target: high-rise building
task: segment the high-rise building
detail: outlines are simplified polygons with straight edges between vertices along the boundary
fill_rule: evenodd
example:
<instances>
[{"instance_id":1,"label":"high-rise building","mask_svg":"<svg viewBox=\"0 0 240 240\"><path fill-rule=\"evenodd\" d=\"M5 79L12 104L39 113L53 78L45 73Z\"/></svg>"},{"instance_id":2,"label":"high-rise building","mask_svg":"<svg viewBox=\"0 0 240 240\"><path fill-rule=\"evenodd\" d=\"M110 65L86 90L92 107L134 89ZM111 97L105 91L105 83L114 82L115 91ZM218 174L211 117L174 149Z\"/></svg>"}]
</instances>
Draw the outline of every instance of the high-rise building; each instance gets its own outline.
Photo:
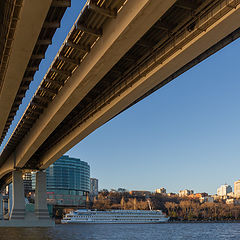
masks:
<instances>
[{"instance_id":1,"label":"high-rise building","mask_svg":"<svg viewBox=\"0 0 240 240\"><path fill-rule=\"evenodd\" d=\"M85 162L77 158L73 158L66 155L64 155L46 169L47 183L47 200L48 204L56 205L75 206L85 206L86 198L87 194L90 190L90 166ZM35 188L35 175L32 176L33 182L33 188Z\"/></svg>"},{"instance_id":2,"label":"high-rise building","mask_svg":"<svg viewBox=\"0 0 240 240\"><path fill-rule=\"evenodd\" d=\"M93 196L93 197L98 195L98 179L94 178L90 178L90 195Z\"/></svg>"},{"instance_id":3,"label":"high-rise building","mask_svg":"<svg viewBox=\"0 0 240 240\"><path fill-rule=\"evenodd\" d=\"M234 183L234 190L235 196L239 198L240 196L240 180L236 181Z\"/></svg>"},{"instance_id":4,"label":"high-rise building","mask_svg":"<svg viewBox=\"0 0 240 240\"><path fill-rule=\"evenodd\" d=\"M217 195L220 196L227 196L228 193L232 192L232 187L230 185L224 184L225 185L221 185L217 190Z\"/></svg>"}]
</instances>

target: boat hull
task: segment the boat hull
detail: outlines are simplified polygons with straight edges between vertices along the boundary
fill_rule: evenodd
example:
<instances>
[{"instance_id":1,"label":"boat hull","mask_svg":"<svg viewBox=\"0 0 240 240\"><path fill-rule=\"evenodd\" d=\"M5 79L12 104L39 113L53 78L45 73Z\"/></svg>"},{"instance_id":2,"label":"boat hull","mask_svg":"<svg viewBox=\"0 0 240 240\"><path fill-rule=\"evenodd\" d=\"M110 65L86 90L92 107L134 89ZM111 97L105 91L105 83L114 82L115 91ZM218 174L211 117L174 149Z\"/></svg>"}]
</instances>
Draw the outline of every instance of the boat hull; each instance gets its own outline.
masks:
<instances>
[{"instance_id":1,"label":"boat hull","mask_svg":"<svg viewBox=\"0 0 240 240\"><path fill-rule=\"evenodd\" d=\"M168 222L169 218L167 218L163 219L154 221L146 221L148 220L141 221L137 220L129 221L108 220L104 221L90 220L85 221L75 220L61 220L61 223L64 224L155 224L164 223Z\"/></svg>"},{"instance_id":2,"label":"boat hull","mask_svg":"<svg viewBox=\"0 0 240 240\"><path fill-rule=\"evenodd\" d=\"M133 210L109 210L105 211L87 210L78 210L76 211L66 215L61 221L61 223L66 224L149 224L166 223L169 219L159 210L155 211Z\"/></svg>"}]
</instances>

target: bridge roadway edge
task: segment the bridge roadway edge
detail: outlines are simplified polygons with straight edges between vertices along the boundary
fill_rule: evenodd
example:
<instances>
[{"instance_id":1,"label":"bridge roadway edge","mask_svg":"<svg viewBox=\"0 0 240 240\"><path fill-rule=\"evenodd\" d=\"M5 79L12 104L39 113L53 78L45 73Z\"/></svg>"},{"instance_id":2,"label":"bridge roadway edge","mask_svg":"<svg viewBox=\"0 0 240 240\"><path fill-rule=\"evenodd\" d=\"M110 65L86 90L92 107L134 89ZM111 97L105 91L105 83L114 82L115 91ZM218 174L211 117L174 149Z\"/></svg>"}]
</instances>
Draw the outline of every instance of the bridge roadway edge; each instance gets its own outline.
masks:
<instances>
[{"instance_id":1,"label":"bridge roadway edge","mask_svg":"<svg viewBox=\"0 0 240 240\"><path fill-rule=\"evenodd\" d=\"M52 2L52 0L25 0L22 7L20 14L20 18L17 24L13 42L12 47L11 54L9 59L8 66L0 94L0 107L1 111L0 124L0 137L2 133L9 114L16 95L18 91L20 85L26 68L33 51L35 45L41 30L42 26ZM26 39L28 39L27 45L26 43Z\"/></svg>"}]
</instances>

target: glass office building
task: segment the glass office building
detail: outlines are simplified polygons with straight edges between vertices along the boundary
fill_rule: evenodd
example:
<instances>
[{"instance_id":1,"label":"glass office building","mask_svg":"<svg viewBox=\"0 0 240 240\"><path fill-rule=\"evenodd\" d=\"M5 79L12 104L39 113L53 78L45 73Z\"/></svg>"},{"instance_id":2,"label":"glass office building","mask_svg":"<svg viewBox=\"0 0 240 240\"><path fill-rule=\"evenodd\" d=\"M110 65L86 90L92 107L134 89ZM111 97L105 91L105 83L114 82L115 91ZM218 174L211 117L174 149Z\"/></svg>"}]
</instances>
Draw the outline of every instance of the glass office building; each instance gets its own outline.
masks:
<instances>
[{"instance_id":1,"label":"glass office building","mask_svg":"<svg viewBox=\"0 0 240 240\"><path fill-rule=\"evenodd\" d=\"M86 197L90 189L90 167L87 163L76 158L72 158L66 155L64 155L46 169L47 179L47 200L48 204L56 205L73 206L84 206L86 202ZM34 177L33 178L33 185L35 185Z\"/></svg>"}]
</instances>

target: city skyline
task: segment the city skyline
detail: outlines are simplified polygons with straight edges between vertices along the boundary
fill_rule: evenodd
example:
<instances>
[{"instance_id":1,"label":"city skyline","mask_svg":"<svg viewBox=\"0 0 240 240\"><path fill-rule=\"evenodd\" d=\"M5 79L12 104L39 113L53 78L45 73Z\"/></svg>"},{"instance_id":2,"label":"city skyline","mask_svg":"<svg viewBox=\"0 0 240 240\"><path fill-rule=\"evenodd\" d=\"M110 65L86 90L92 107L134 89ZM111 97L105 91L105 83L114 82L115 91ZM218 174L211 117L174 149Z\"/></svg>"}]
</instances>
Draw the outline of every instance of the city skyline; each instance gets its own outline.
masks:
<instances>
[{"instance_id":1,"label":"city skyline","mask_svg":"<svg viewBox=\"0 0 240 240\"><path fill-rule=\"evenodd\" d=\"M203 193L207 193L207 194L209 193L205 191L203 192L198 192L193 189L189 190L191 189L184 188L180 189L176 192L171 192L163 186L159 186L159 188L157 188L149 192L156 192L160 193L159 191L160 189L164 189L165 192L163 193L172 193L179 194L179 192L187 190L192 192L191 194ZM123 188L126 191L135 191L133 190L140 191L149 191L149 189L128 189L123 187L109 188L105 188L103 187L98 190L101 191L105 190L112 191L119 191L120 188L121 192ZM233 185L232 185L226 183L223 185L216 187L216 192L210 195L218 195L217 192L219 188L226 185L226 186L230 186L232 190L229 193L233 192L234 193L236 192L232 186L234 186L236 182L240 182L240 180L235 180L237 181L234 181ZM97 179L93 177L92 177L92 179ZM99 181L99 179L96 180Z\"/></svg>"},{"instance_id":2,"label":"city skyline","mask_svg":"<svg viewBox=\"0 0 240 240\"><path fill-rule=\"evenodd\" d=\"M99 179L98 179L93 176L89 176L90 180L90 192L94 191L96 196L97 194L96 189L97 189L100 191L105 190L105 189L109 191L118 191L122 192L123 190L126 191L133 191L136 189L127 189L123 187L113 188L107 189L103 187L100 189L98 189L98 186ZM227 193L233 193L231 192L236 193L236 188L235 184L239 183L240 181L240 180L236 180L233 184L234 187L232 187L232 185L226 183L220 186L220 185L217 187L216 192L214 195L227 195ZM80 162L84 163L90 167L88 163L81 160L79 159L81 158L72 158L71 156L64 154L59 160L68 159L80 160ZM199 193L194 190L195 189L190 189L184 188L183 189L179 189L179 191L175 193L178 194L180 194L180 192L189 191L189 194L196 194ZM172 193L174 192L170 192L163 186L160 187L162 188L158 188L153 191L153 192L164 193ZM57 161L51 165L50 166L47 170L48 172L49 170L49 168L52 167L58 163L58 161ZM143 191L148 191L148 189L140 189ZM66 160L65 160L65 164L68 164ZM228 188L228 191L227 192L223 192L227 190ZM160 192L160 190L162 191L164 192ZM206 193L208 192L204 192L202 193ZM222 188L226 188L226 190L225 189ZM220 193L217 192L220 191ZM26 177L28 176L27 174Z\"/></svg>"},{"instance_id":3,"label":"city skyline","mask_svg":"<svg viewBox=\"0 0 240 240\"><path fill-rule=\"evenodd\" d=\"M123 187L129 189L146 189L153 190L163 185L169 192L177 192L181 189L193 189L197 192L205 192L214 193L217 186L226 182L230 184L239 179L238 169L240 165L239 160L240 155L238 143L240 139L240 131L238 124L240 119L239 104L239 96L240 84L237 78L238 74L238 56L240 41L239 39L234 42L196 66L153 94L116 117L98 129L65 154L77 157L88 162L92 168L91 176L99 179L100 188L112 188ZM10 135L25 109L31 97L34 93L79 13L85 2L73 1L71 8L67 10L62 22L63 28L58 29L53 39L53 43L47 50L46 59L42 62L33 82L8 133Z\"/></svg>"}]
</instances>

